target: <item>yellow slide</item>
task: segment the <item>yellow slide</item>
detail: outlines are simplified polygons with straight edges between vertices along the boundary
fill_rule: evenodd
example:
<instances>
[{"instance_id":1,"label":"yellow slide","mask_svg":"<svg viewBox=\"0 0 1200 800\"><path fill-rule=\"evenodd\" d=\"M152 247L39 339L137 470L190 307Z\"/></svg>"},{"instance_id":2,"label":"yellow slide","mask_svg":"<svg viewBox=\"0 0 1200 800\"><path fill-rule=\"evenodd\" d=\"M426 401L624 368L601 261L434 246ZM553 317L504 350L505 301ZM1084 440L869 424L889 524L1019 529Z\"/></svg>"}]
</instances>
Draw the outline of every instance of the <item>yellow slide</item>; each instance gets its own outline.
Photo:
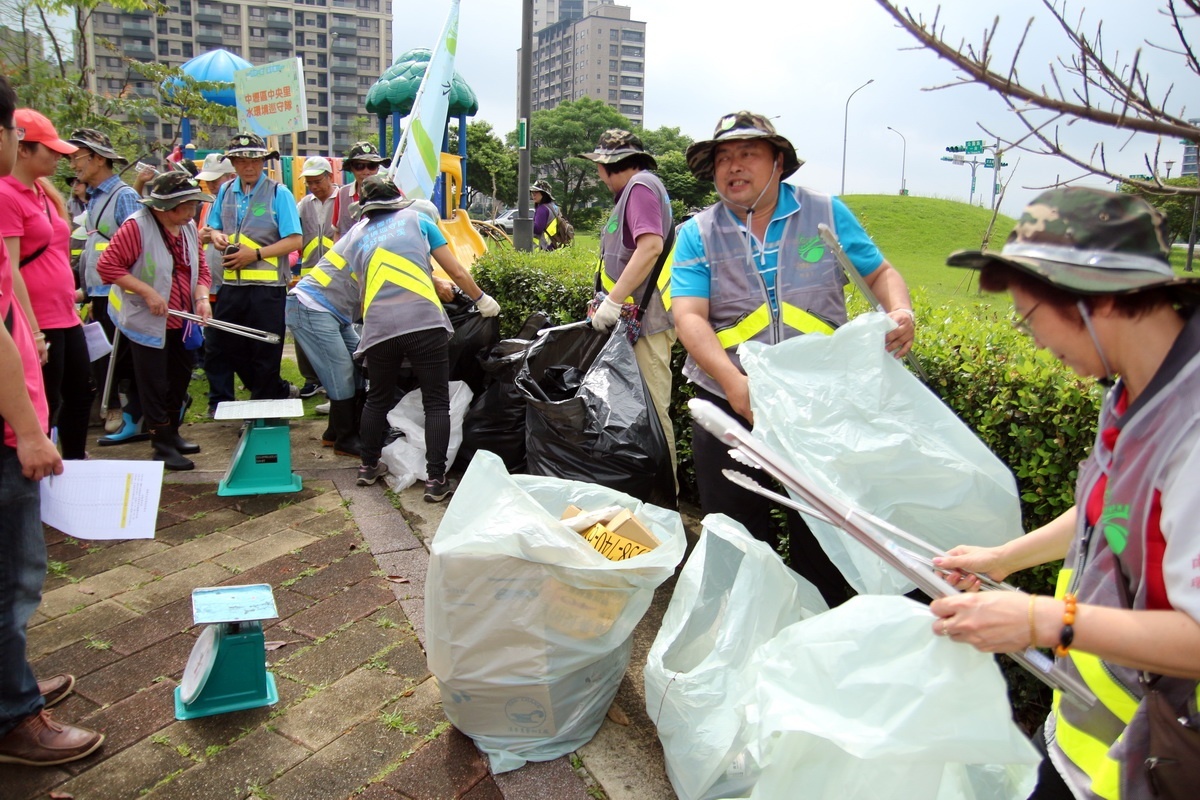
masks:
<instances>
[{"instance_id":1,"label":"yellow slide","mask_svg":"<svg viewBox=\"0 0 1200 800\"><path fill-rule=\"evenodd\" d=\"M439 227L459 262L470 271L475 260L487 250L483 237L475 230L465 210L458 207L449 219L439 220ZM448 280L449 278L440 267L435 265L434 274Z\"/></svg>"}]
</instances>

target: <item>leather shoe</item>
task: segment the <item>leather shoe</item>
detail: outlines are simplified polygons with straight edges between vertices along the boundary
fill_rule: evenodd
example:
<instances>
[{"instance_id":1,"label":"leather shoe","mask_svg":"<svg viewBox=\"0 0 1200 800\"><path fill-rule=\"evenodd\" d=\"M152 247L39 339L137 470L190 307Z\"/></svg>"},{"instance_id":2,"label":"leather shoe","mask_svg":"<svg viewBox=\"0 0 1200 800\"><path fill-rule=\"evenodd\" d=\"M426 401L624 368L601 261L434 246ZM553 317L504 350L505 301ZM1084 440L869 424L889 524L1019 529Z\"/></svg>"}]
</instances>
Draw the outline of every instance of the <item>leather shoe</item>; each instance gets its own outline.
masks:
<instances>
[{"instance_id":1,"label":"leather shoe","mask_svg":"<svg viewBox=\"0 0 1200 800\"><path fill-rule=\"evenodd\" d=\"M65 699L73 690L76 680L74 676L69 674L59 674L37 682L39 691L43 698L45 708L50 708Z\"/></svg>"},{"instance_id":2,"label":"leather shoe","mask_svg":"<svg viewBox=\"0 0 1200 800\"><path fill-rule=\"evenodd\" d=\"M83 728L55 722L47 711L43 710L28 717L0 740L0 763L12 763L33 766L51 766L79 760L89 755L99 748L105 739L105 734Z\"/></svg>"}]
</instances>

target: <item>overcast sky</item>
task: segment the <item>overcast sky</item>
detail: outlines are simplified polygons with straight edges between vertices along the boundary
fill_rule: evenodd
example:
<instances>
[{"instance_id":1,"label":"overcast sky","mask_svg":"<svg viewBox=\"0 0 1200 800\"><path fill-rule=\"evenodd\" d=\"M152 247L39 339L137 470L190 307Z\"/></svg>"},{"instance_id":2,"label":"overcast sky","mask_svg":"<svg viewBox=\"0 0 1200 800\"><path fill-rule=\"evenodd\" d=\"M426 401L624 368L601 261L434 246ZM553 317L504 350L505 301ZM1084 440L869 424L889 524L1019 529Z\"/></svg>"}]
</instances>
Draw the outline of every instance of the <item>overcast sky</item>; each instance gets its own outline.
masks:
<instances>
[{"instance_id":1,"label":"overcast sky","mask_svg":"<svg viewBox=\"0 0 1200 800\"><path fill-rule=\"evenodd\" d=\"M848 95L873 78L850 102L845 194L899 192L904 145L895 128L907 141L905 169L910 194L968 200L970 168L941 162L945 146L985 137L980 124L996 132L1014 134L1020 129L1001 99L979 87L965 86L929 92L924 89L956 80L954 71L931 52L911 49L915 43L874 0L840 0L826 3L756 0L631 0L632 17L647 22L645 127L676 126L695 139L708 138L719 116L742 107L770 116L807 162L794 179L815 189L838 194L841 183L843 121ZM478 119L487 120L501 136L515 127L517 50L520 44L522 0L462 0L457 68L479 97ZM1089 31L1103 19L1106 51L1127 56L1140 46L1154 86L1164 90L1174 82L1170 105L1176 113L1184 106L1200 117L1199 79L1185 71L1180 58L1147 48L1144 40L1171 46L1172 33L1155 0L1095 0L1070 6L1072 20L1083 10ZM1018 68L1025 83L1039 85L1049 77L1047 63L1070 52L1066 40L1039 0L944 0L941 18L954 40L980 41L983 30L998 13L1001 27L996 42L997 62L1005 65L1028 18L1036 19ZM1148 173L1142 157L1156 147L1154 137L1122 135L1081 125L1060 134L1085 156L1101 139L1106 143L1109 165L1125 173ZM445 21L449 0L395 0L396 55L414 47L432 47ZM1013 153L1005 159L1016 171L1002 210L1013 215L1037 193L1037 188L1080 172L1060 159ZM1179 175L1182 147L1175 139L1162 142L1162 160L1175 159L1174 175ZM978 169L977 200L990 190L991 170ZM908 0L908 7L932 16L937 0ZM1200 45L1200 24L1189 23L1194 44ZM1092 178L1083 183L1104 186L1103 180Z\"/></svg>"}]
</instances>

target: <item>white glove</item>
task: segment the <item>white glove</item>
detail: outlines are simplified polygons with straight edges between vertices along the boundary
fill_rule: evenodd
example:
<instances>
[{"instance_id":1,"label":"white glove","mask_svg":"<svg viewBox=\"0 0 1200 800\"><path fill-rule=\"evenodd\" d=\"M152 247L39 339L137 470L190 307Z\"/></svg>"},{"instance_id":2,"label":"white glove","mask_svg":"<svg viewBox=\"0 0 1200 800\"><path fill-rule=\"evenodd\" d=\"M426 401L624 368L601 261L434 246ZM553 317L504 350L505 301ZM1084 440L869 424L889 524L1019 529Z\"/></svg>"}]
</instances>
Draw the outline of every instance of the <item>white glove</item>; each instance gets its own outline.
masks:
<instances>
[{"instance_id":1,"label":"white glove","mask_svg":"<svg viewBox=\"0 0 1200 800\"><path fill-rule=\"evenodd\" d=\"M484 293L480 298L475 301L475 305L484 318L496 317L500 314L501 308L498 302L488 294Z\"/></svg>"},{"instance_id":2,"label":"white glove","mask_svg":"<svg viewBox=\"0 0 1200 800\"><path fill-rule=\"evenodd\" d=\"M606 332L611 329L616 322L620 315L622 310L622 305L612 301L610 297L605 297L594 313L591 319L591 324L594 329L602 332Z\"/></svg>"}]
</instances>

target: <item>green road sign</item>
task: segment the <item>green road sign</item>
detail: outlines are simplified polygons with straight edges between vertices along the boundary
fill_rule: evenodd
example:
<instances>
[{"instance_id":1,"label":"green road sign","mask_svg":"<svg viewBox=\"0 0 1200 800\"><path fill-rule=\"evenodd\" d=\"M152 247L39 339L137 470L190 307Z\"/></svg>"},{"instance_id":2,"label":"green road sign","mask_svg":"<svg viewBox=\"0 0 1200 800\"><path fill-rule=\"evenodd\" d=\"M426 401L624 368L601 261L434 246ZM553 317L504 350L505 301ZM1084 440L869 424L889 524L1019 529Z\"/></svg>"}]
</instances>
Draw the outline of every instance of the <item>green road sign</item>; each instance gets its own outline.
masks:
<instances>
[{"instance_id":1,"label":"green road sign","mask_svg":"<svg viewBox=\"0 0 1200 800\"><path fill-rule=\"evenodd\" d=\"M986 158L984 161L984 167L990 169L995 167L995 162L994 158Z\"/></svg>"},{"instance_id":2,"label":"green road sign","mask_svg":"<svg viewBox=\"0 0 1200 800\"><path fill-rule=\"evenodd\" d=\"M983 147L983 140L970 140L965 142L965 152L968 154L981 154L984 152Z\"/></svg>"},{"instance_id":3,"label":"green road sign","mask_svg":"<svg viewBox=\"0 0 1200 800\"><path fill-rule=\"evenodd\" d=\"M528 146L528 122L527 118L520 118L518 121L518 149L526 149Z\"/></svg>"},{"instance_id":4,"label":"green road sign","mask_svg":"<svg viewBox=\"0 0 1200 800\"><path fill-rule=\"evenodd\" d=\"M1127 177L1137 180L1150 181L1152 176L1142 174L1132 174Z\"/></svg>"}]
</instances>

